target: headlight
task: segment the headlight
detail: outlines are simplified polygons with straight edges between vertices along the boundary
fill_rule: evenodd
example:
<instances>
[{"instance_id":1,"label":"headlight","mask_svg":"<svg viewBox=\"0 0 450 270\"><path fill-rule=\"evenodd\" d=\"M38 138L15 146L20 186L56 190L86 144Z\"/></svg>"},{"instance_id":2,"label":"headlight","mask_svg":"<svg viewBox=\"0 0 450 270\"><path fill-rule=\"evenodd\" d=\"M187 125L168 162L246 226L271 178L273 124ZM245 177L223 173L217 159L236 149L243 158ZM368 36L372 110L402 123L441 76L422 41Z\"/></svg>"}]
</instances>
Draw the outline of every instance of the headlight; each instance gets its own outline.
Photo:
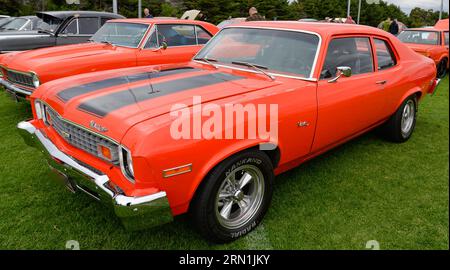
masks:
<instances>
[{"instance_id":1,"label":"headlight","mask_svg":"<svg viewBox=\"0 0 450 270\"><path fill-rule=\"evenodd\" d=\"M34 104L36 115L38 119L42 119L43 117L43 108L42 104L39 100L35 100Z\"/></svg>"},{"instance_id":2,"label":"headlight","mask_svg":"<svg viewBox=\"0 0 450 270\"><path fill-rule=\"evenodd\" d=\"M126 178L132 182L134 182L134 172L133 163L132 159L131 152L122 146L120 146L120 164L122 172L126 177Z\"/></svg>"},{"instance_id":3,"label":"headlight","mask_svg":"<svg viewBox=\"0 0 450 270\"><path fill-rule=\"evenodd\" d=\"M40 82L38 76L35 74L33 74L32 78L34 87L37 88L40 86Z\"/></svg>"}]
</instances>

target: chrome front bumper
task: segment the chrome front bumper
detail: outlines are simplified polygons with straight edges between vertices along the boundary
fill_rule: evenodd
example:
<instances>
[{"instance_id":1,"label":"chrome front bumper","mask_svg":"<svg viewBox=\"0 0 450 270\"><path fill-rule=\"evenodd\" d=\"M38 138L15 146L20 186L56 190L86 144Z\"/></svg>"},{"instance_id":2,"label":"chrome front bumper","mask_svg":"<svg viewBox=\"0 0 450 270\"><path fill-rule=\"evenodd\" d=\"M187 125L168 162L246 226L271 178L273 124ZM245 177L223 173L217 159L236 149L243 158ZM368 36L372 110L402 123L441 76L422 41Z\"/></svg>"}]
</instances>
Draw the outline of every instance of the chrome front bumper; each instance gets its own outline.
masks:
<instances>
[{"instance_id":1,"label":"chrome front bumper","mask_svg":"<svg viewBox=\"0 0 450 270\"><path fill-rule=\"evenodd\" d=\"M8 91L14 94L21 94L26 96L30 96L32 93L33 92L25 89L23 89L18 87L14 85L2 78L0 78L0 85L4 86L6 89Z\"/></svg>"},{"instance_id":2,"label":"chrome front bumper","mask_svg":"<svg viewBox=\"0 0 450 270\"><path fill-rule=\"evenodd\" d=\"M44 154L52 171L51 176L58 180L62 180L67 187L72 191L81 191L112 208L116 215L121 219L123 224L127 229L136 230L152 227L170 222L173 218L169 204L165 192L162 191L154 194L140 197L129 197L119 193L110 185L110 181L107 175L100 175L86 167L81 165L74 159L60 151L57 147L29 122L20 122L17 127L24 140L27 144L36 148Z\"/></svg>"}]
</instances>

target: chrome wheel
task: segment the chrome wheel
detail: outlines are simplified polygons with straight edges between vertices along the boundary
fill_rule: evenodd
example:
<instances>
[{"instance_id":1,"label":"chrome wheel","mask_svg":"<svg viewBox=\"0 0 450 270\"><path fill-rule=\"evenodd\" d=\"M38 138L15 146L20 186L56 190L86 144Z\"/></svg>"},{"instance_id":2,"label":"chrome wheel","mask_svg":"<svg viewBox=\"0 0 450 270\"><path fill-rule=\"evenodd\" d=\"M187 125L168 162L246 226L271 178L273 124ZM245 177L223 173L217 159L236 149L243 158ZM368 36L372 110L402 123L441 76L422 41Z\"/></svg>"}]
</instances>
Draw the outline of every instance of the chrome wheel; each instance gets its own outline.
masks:
<instances>
[{"instance_id":1,"label":"chrome wheel","mask_svg":"<svg viewBox=\"0 0 450 270\"><path fill-rule=\"evenodd\" d=\"M217 219L222 226L229 229L234 229L239 228L244 225L258 212L264 197L264 176L258 167L246 164L248 165L243 165L231 171L226 177L219 188L215 203L216 215Z\"/></svg>"},{"instance_id":2,"label":"chrome wheel","mask_svg":"<svg viewBox=\"0 0 450 270\"><path fill-rule=\"evenodd\" d=\"M401 131L403 135L407 135L410 133L411 129L413 126L415 115L415 104L413 100L409 100L405 105L402 113L401 124Z\"/></svg>"}]
</instances>

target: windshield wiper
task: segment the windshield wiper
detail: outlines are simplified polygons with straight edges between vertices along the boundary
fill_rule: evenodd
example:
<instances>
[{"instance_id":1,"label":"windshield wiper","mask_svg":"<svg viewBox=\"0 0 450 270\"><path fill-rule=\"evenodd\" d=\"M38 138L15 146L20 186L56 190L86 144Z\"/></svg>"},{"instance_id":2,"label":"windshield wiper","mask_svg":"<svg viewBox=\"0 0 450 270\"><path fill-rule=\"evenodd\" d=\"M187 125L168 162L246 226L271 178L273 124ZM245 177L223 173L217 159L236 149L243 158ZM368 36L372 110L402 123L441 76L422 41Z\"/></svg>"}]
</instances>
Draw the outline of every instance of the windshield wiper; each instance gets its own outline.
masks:
<instances>
[{"instance_id":1,"label":"windshield wiper","mask_svg":"<svg viewBox=\"0 0 450 270\"><path fill-rule=\"evenodd\" d=\"M247 62L233 61L234 62L230 62L235 65L239 65L243 66L250 67L259 72L262 74L266 75L268 77L273 81L275 80L275 77L266 72L265 70L269 69L268 68L264 66L250 63Z\"/></svg>"},{"instance_id":2,"label":"windshield wiper","mask_svg":"<svg viewBox=\"0 0 450 270\"><path fill-rule=\"evenodd\" d=\"M208 64L216 69L218 69L218 67L211 62L219 62L215 59L212 59L208 58L204 57L206 58L194 58L194 60L201 61L202 61Z\"/></svg>"}]
</instances>

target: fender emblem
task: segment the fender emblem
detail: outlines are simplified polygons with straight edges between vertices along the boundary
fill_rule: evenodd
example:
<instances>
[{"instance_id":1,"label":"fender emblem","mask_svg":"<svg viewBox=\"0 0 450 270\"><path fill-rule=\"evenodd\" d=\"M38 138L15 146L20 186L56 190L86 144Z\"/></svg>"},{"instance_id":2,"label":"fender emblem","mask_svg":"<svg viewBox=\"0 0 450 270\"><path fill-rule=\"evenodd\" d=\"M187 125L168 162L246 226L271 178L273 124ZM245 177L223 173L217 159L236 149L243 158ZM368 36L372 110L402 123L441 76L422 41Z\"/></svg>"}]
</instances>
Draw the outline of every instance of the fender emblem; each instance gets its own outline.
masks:
<instances>
[{"instance_id":1,"label":"fender emblem","mask_svg":"<svg viewBox=\"0 0 450 270\"><path fill-rule=\"evenodd\" d=\"M108 130L108 129L98 124L93 120L91 120L89 124L90 127L100 132L107 132Z\"/></svg>"}]
</instances>

